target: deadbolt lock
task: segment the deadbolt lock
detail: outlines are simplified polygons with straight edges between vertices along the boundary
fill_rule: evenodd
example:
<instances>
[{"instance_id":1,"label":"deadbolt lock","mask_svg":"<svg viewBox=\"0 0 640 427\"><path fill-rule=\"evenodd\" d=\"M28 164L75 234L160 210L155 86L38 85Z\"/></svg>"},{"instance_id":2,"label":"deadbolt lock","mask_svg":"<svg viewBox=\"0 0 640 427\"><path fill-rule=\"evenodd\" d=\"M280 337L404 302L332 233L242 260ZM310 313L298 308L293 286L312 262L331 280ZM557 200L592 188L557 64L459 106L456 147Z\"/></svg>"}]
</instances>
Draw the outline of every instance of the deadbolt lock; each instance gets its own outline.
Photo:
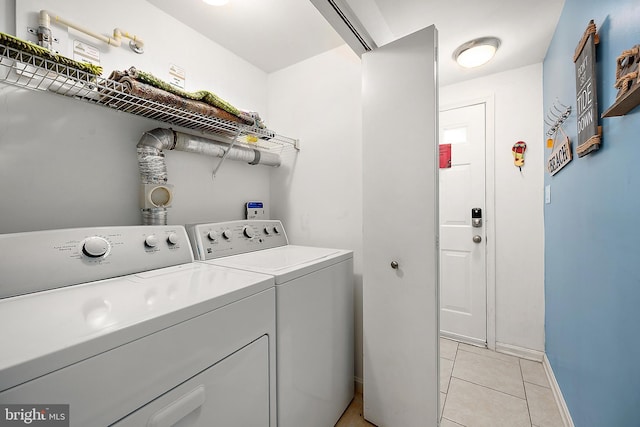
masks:
<instances>
[{"instance_id":1,"label":"deadbolt lock","mask_svg":"<svg viewBox=\"0 0 640 427\"><path fill-rule=\"evenodd\" d=\"M482 209L480 208L472 208L471 212L472 224L473 227L478 228L482 227Z\"/></svg>"}]
</instances>

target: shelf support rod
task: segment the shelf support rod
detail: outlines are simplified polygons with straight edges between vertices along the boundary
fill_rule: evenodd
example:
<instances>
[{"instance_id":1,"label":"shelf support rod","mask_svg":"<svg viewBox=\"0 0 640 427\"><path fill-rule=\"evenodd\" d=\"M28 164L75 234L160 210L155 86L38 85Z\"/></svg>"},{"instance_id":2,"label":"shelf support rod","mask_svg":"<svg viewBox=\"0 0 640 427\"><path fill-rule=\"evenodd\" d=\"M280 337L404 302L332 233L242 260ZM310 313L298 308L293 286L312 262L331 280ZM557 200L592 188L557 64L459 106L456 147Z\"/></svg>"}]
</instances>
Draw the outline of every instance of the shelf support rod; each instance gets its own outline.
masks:
<instances>
[{"instance_id":1,"label":"shelf support rod","mask_svg":"<svg viewBox=\"0 0 640 427\"><path fill-rule=\"evenodd\" d=\"M238 141L240 134L242 130L242 126L238 126L234 137L231 143L223 156L215 168L212 173L212 179L216 179L215 178L220 168L224 162L231 151L231 150Z\"/></svg>"}]
</instances>

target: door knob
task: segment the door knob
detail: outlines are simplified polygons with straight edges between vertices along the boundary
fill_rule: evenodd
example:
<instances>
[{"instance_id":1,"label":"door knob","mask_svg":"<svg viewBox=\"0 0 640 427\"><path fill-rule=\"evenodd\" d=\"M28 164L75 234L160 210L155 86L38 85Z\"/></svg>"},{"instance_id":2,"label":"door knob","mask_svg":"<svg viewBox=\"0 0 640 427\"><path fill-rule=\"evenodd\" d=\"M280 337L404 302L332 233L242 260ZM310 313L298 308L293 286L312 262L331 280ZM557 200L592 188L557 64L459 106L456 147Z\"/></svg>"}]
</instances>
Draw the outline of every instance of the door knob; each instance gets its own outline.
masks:
<instances>
[{"instance_id":1,"label":"door knob","mask_svg":"<svg viewBox=\"0 0 640 427\"><path fill-rule=\"evenodd\" d=\"M482 239L483 238L479 235L474 235L472 241L473 239L473 242L477 243L481 243Z\"/></svg>"},{"instance_id":2,"label":"door knob","mask_svg":"<svg viewBox=\"0 0 640 427\"><path fill-rule=\"evenodd\" d=\"M398 269L399 265L397 261L392 261L391 264L390 263L392 269Z\"/></svg>"}]
</instances>

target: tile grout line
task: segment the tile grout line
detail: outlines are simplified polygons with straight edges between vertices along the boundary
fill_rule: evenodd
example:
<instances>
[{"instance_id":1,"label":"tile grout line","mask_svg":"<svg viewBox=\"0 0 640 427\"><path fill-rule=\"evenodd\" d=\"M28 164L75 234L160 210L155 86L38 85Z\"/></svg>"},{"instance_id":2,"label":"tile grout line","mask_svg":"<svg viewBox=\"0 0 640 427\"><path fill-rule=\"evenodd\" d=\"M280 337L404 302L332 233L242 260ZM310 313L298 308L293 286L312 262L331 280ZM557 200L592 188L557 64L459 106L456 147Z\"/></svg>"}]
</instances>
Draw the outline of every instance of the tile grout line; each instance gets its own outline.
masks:
<instances>
[{"instance_id":1,"label":"tile grout line","mask_svg":"<svg viewBox=\"0 0 640 427\"><path fill-rule=\"evenodd\" d=\"M459 345L458 341L457 343L456 341L454 356L453 364L451 370L451 374L450 374L448 383L447 388L447 395L449 391L451 384L451 378L453 378L453 371L454 371L458 353ZM444 412L444 406L443 408L443 414Z\"/></svg>"},{"instance_id":2,"label":"tile grout line","mask_svg":"<svg viewBox=\"0 0 640 427\"><path fill-rule=\"evenodd\" d=\"M525 395L525 400L527 407L527 411L529 416L530 424L533 425L532 423L532 419L531 412L528 400L527 391L525 385L524 377L522 372L522 368L521 359L519 359L519 363L518 363L523 384L523 387Z\"/></svg>"},{"instance_id":3,"label":"tile grout line","mask_svg":"<svg viewBox=\"0 0 640 427\"><path fill-rule=\"evenodd\" d=\"M444 418L442 419L445 419L450 422L456 425L457 426L464 427L468 427L464 425L454 421L447 418L442 417Z\"/></svg>"},{"instance_id":4,"label":"tile grout line","mask_svg":"<svg viewBox=\"0 0 640 427\"><path fill-rule=\"evenodd\" d=\"M524 380L522 380L523 384L523 391L525 395L525 398L491 387L486 385L477 383L463 378L457 377L453 375L455 366L455 361L452 370L451 378L456 378L456 379L464 381L468 383L483 387L503 394L517 398L522 400L526 400L526 391L524 385ZM522 379L522 374L519 362L518 360L518 365L521 375ZM449 381L449 387L451 383L451 379ZM472 353L470 353L476 355L478 354ZM492 360L493 358L488 357ZM495 360L501 360L499 359L494 359ZM510 363L509 361L505 363ZM463 351L465 350L460 350ZM478 355L481 356L483 355Z\"/></svg>"},{"instance_id":5,"label":"tile grout line","mask_svg":"<svg viewBox=\"0 0 640 427\"><path fill-rule=\"evenodd\" d=\"M443 356L439 354L439 357L448 360L455 361L455 358L456 360L459 344L459 343L452 340L448 340L444 338L440 338L440 339L444 339L448 341L455 342L455 346L456 348L452 359Z\"/></svg>"},{"instance_id":6,"label":"tile grout line","mask_svg":"<svg viewBox=\"0 0 640 427\"><path fill-rule=\"evenodd\" d=\"M520 358L521 362L523 360L529 362L535 363L539 363L540 364L543 371L543 375L545 380L544 382L548 385L544 385L530 381L524 380L524 376L523 374L523 379L525 383L528 383L533 385L537 385L537 386L546 388L551 389L551 385L545 371L544 370L544 366L542 362L540 362L532 361L528 359L524 359ZM522 370L522 365L520 362L521 368Z\"/></svg>"},{"instance_id":7,"label":"tile grout line","mask_svg":"<svg viewBox=\"0 0 640 427\"><path fill-rule=\"evenodd\" d=\"M526 383L537 386L543 388L551 390L551 387L549 387L542 385L529 381L526 381L525 379L524 383Z\"/></svg>"},{"instance_id":8,"label":"tile grout line","mask_svg":"<svg viewBox=\"0 0 640 427\"><path fill-rule=\"evenodd\" d=\"M447 399L448 397L448 393L445 393L444 404L443 402L442 410L440 414L439 421L441 424L443 417L444 419L444 411L446 404Z\"/></svg>"},{"instance_id":9,"label":"tile grout line","mask_svg":"<svg viewBox=\"0 0 640 427\"><path fill-rule=\"evenodd\" d=\"M456 362L459 343L456 342L456 349L454 354L453 365L451 370L451 374L449 378L447 389L447 393L445 393L445 402L444 402L440 416L440 422L441 422L444 415L446 404L449 394L451 383L451 378L453 378L453 372L455 368L455 364Z\"/></svg>"},{"instance_id":10,"label":"tile grout line","mask_svg":"<svg viewBox=\"0 0 640 427\"><path fill-rule=\"evenodd\" d=\"M501 361L506 363L517 364L519 365L519 361L520 359L515 356L507 355L507 356L516 358L517 360L513 362L511 361L496 357L489 356L481 353L479 352L475 352L462 349L458 350L461 351L471 354L494 360L496 360Z\"/></svg>"},{"instance_id":11,"label":"tile grout line","mask_svg":"<svg viewBox=\"0 0 640 427\"><path fill-rule=\"evenodd\" d=\"M456 342L456 348L454 353L453 364L450 377L449 376L449 381L447 389L447 393L445 393L445 401L442 407L442 410L440 414L439 420L439 424L441 424L443 419L445 419L444 414L447 400L448 400L451 383L451 379L453 378L453 369L454 371L458 352L459 344L460 343ZM452 420L446 419L450 421ZM467 426L463 426L461 427L465 427Z\"/></svg>"},{"instance_id":12,"label":"tile grout line","mask_svg":"<svg viewBox=\"0 0 640 427\"><path fill-rule=\"evenodd\" d=\"M520 397L491 387L486 386L486 385L475 383L475 382L464 379L457 377L453 377L452 375L452 378L456 378L458 380L471 384L493 391L500 393L504 395L526 401L526 397L525 398ZM525 391L525 396L526 396L526 392Z\"/></svg>"}]
</instances>

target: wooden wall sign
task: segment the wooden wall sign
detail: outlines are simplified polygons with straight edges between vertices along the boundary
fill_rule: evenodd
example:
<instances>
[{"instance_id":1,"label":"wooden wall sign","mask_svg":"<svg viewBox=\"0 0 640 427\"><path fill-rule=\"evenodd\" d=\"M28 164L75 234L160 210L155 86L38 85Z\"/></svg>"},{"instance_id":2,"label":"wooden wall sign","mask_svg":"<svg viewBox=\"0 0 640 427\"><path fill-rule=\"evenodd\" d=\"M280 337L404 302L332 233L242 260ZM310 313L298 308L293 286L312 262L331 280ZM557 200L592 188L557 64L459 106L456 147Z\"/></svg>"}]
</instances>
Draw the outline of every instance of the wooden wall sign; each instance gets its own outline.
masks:
<instances>
[{"instance_id":1,"label":"wooden wall sign","mask_svg":"<svg viewBox=\"0 0 640 427\"><path fill-rule=\"evenodd\" d=\"M556 145L547 161L547 169L550 175L552 176L559 172L563 168L572 160L572 154L570 142L569 138L565 136L564 143Z\"/></svg>"},{"instance_id":2,"label":"wooden wall sign","mask_svg":"<svg viewBox=\"0 0 640 427\"><path fill-rule=\"evenodd\" d=\"M575 64L576 74L577 129L578 129L577 153L578 157L582 157L590 153L599 149L601 141L601 131L598 125L598 106L596 88L596 76L595 45L599 42L594 21L591 20L575 52L573 60Z\"/></svg>"}]
</instances>

